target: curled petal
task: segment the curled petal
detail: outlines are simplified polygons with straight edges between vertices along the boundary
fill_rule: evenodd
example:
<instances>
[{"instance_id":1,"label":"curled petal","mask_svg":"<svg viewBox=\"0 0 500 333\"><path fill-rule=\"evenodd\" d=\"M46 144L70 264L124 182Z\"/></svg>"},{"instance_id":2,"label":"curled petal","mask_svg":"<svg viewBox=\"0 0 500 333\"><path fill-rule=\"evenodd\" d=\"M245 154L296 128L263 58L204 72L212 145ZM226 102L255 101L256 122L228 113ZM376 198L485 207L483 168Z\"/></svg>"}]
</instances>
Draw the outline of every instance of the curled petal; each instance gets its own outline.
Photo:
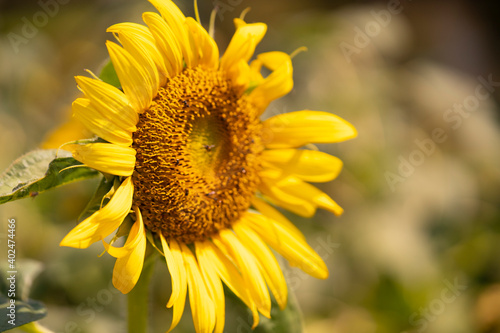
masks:
<instances>
[{"instance_id":1,"label":"curled petal","mask_svg":"<svg viewBox=\"0 0 500 333\"><path fill-rule=\"evenodd\" d=\"M303 181L296 177L290 176L281 178L280 173L273 170L267 170L260 173L263 181L259 189L275 203L280 206L304 217L311 217L315 212L317 207L331 211L336 215L342 215L343 209L325 193L314 186Z\"/></svg>"},{"instance_id":2,"label":"curled petal","mask_svg":"<svg viewBox=\"0 0 500 333\"><path fill-rule=\"evenodd\" d=\"M233 66L237 64L241 60L248 62L254 53L257 46L264 36L267 30L267 25L263 23L246 24L246 23L238 26L235 33L230 42L224 54L221 59L221 68L229 73L231 73Z\"/></svg>"}]
</instances>

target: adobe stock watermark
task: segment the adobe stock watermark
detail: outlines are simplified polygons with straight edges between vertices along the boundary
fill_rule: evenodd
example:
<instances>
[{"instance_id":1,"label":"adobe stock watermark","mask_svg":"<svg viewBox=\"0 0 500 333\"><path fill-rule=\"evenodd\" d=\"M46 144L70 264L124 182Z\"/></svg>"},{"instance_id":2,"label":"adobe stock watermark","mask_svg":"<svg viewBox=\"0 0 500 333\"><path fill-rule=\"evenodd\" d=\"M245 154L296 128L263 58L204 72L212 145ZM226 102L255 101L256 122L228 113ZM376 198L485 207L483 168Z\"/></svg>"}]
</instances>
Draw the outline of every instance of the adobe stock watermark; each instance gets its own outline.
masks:
<instances>
[{"instance_id":1,"label":"adobe stock watermark","mask_svg":"<svg viewBox=\"0 0 500 333\"><path fill-rule=\"evenodd\" d=\"M227 11L231 12L244 1L242 0L213 0L213 5L217 12L217 16L222 22L224 19L224 13L229 12Z\"/></svg>"},{"instance_id":2,"label":"adobe stock watermark","mask_svg":"<svg viewBox=\"0 0 500 333\"><path fill-rule=\"evenodd\" d=\"M373 19L364 24L364 30L357 26L353 28L355 33L352 44L344 41L339 44L340 48L347 62L351 64L353 54L359 54L365 48L371 44L373 38L375 38L391 23L393 16L398 15L403 12L404 8L400 0L389 0L387 3L386 8L378 11L372 10L369 12Z\"/></svg>"},{"instance_id":3,"label":"adobe stock watermark","mask_svg":"<svg viewBox=\"0 0 500 333\"><path fill-rule=\"evenodd\" d=\"M412 313L409 318L410 325L418 329L417 332L420 333L424 332L428 327L430 323L435 321L438 317L444 313L448 305L454 302L469 287L462 281L457 276L452 282L448 280L443 280L444 287L441 291L438 297L435 298L428 303L426 307L422 308L422 307L416 312Z\"/></svg>"},{"instance_id":4,"label":"adobe stock watermark","mask_svg":"<svg viewBox=\"0 0 500 333\"><path fill-rule=\"evenodd\" d=\"M421 166L437 149L437 145L446 142L448 138L447 131L440 127L433 129L429 138L421 139L415 139L414 143L416 147L407 156L399 155L398 159L399 161L397 172L386 171L384 175L387 183L392 192L395 192L397 185L404 182L415 173L417 167ZM487 78L480 76L477 79L479 83L476 86L473 93L464 98L461 103L457 103L443 112L442 119L454 131L461 127L465 119L469 118L472 114L480 108L481 103L489 99L496 88L500 86L500 81L494 81L491 73Z\"/></svg>"},{"instance_id":5,"label":"adobe stock watermark","mask_svg":"<svg viewBox=\"0 0 500 333\"><path fill-rule=\"evenodd\" d=\"M103 311L112 301L117 294L121 294L121 292L115 288L111 281L107 288L102 289L98 291L95 297L87 297L85 301L81 302L76 309L76 313L81 317L82 317L85 323L88 324L95 320L97 314ZM69 321L65 323L65 324L63 333L80 333L84 332L77 322L73 321Z\"/></svg>"},{"instance_id":6,"label":"adobe stock watermark","mask_svg":"<svg viewBox=\"0 0 500 333\"><path fill-rule=\"evenodd\" d=\"M14 32L10 32L7 34L7 38L15 53L19 53L21 45L24 45L37 36L39 29L44 27L49 23L50 19L59 14L60 6L66 4L71 0L39 0L37 3L41 9L33 14L31 17L23 16L21 19L22 24L19 33Z\"/></svg>"}]
</instances>

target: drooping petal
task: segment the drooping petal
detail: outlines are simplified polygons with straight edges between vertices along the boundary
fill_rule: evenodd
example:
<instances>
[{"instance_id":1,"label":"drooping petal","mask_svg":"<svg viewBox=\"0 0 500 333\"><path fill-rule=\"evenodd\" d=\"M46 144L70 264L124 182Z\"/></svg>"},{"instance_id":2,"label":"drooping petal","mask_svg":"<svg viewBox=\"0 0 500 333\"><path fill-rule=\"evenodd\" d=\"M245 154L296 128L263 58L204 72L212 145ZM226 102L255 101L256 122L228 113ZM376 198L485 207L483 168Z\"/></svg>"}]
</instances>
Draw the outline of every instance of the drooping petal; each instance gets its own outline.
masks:
<instances>
[{"instance_id":1,"label":"drooping petal","mask_svg":"<svg viewBox=\"0 0 500 333\"><path fill-rule=\"evenodd\" d=\"M286 307L287 301L287 285L283 274L275 257L271 251L263 241L253 230L243 223L235 223L233 226L234 231L243 244L252 252L259 263L259 266L268 285L275 297L278 304L282 310Z\"/></svg>"},{"instance_id":2,"label":"drooping petal","mask_svg":"<svg viewBox=\"0 0 500 333\"><path fill-rule=\"evenodd\" d=\"M267 30L267 25L263 23L256 23L248 24L244 23L239 25L220 61L221 69L227 71L231 78L233 78L231 74L233 66L237 64L241 60L248 62L254 53L257 46L264 36Z\"/></svg>"},{"instance_id":3,"label":"drooping petal","mask_svg":"<svg viewBox=\"0 0 500 333\"><path fill-rule=\"evenodd\" d=\"M186 267L189 292L189 297L195 329L197 333L209 333L213 332L216 320L215 315L214 303L207 290L206 282L202 276L201 272L195 257L189 248L185 244L181 243L182 254Z\"/></svg>"},{"instance_id":4,"label":"drooping petal","mask_svg":"<svg viewBox=\"0 0 500 333\"><path fill-rule=\"evenodd\" d=\"M146 239L146 237L142 215L138 209L139 208L134 208L136 215L137 220L136 221L131 228L129 235L125 244L121 247L115 247L109 244L103 239L102 241L105 248L108 253L112 256L116 258L122 258L128 255L137 247L142 246L142 242Z\"/></svg>"},{"instance_id":5,"label":"drooping petal","mask_svg":"<svg viewBox=\"0 0 500 333\"><path fill-rule=\"evenodd\" d=\"M166 79L170 76L166 66L164 58L160 51L156 45L155 39L150 30L146 26L139 24L127 22L128 23L122 23L116 24L108 28L108 31L119 34L126 34L130 38L135 38L140 41L142 45L147 51L147 52L156 65L158 71L159 77L159 85L164 86L166 82Z\"/></svg>"},{"instance_id":6,"label":"drooping petal","mask_svg":"<svg viewBox=\"0 0 500 333\"><path fill-rule=\"evenodd\" d=\"M268 76L253 89L250 96L260 108L261 110L265 110L270 102L287 94L293 89L293 68L291 59L289 55L285 53L276 51L260 54L258 55L255 61L260 63L272 71L272 73Z\"/></svg>"},{"instance_id":7,"label":"drooping petal","mask_svg":"<svg viewBox=\"0 0 500 333\"><path fill-rule=\"evenodd\" d=\"M101 138L114 144L124 146L129 146L133 143L132 132L129 130L124 129L117 124L117 122L104 116L101 110L96 109L89 99L85 98L78 98L72 103L73 116L90 131Z\"/></svg>"},{"instance_id":8,"label":"drooping petal","mask_svg":"<svg viewBox=\"0 0 500 333\"><path fill-rule=\"evenodd\" d=\"M328 276L328 270L324 262L319 256L304 240L296 238L288 230L272 220L260 214L248 213L241 219L241 222L254 230L262 239L279 253L292 264L312 276L321 279L326 279Z\"/></svg>"},{"instance_id":9,"label":"drooping petal","mask_svg":"<svg viewBox=\"0 0 500 333\"><path fill-rule=\"evenodd\" d=\"M342 161L336 157L320 151L291 149L272 149L263 151L262 155L262 159L273 167L278 168L282 170L282 176L292 175L305 181L312 182L325 182L330 181L337 177L341 170L343 165Z\"/></svg>"},{"instance_id":10,"label":"drooping petal","mask_svg":"<svg viewBox=\"0 0 500 333\"><path fill-rule=\"evenodd\" d=\"M164 61L169 77L173 77L181 72L183 67L183 57L180 44L174 32L158 14L150 12L147 12L142 15L144 21L148 26L155 40L156 45L163 57Z\"/></svg>"},{"instance_id":11,"label":"drooping petal","mask_svg":"<svg viewBox=\"0 0 500 333\"><path fill-rule=\"evenodd\" d=\"M287 178L280 180L280 183L276 180L272 178L270 179L263 176L259 189L270 201L276 205L286 209L292 212L301 216L308 217L313 216L316 210L316 205L311 202L308 198L304 198L295 196L282 189L280 185L286 185L285 180L286 182Z\"/></svg>"},{"instance_id":12,"label":"drooping petal","mask_svg":"<svg viewBox=\"0 0 500 333\"><path fill-rule=\"evenodd\" d=\"M277 115L270 118L263 122L264 128L268 133L270 141L265 143L267 148L293 148L302 146L309 143L331 143L344 141L356 137L357 133L356 129L351 124L339 117L327 112L304 110Z\"/></svg>"},{"instance_id":13,"label":"drooping petal","mask_svg":"<svg viewBox=\"0 0 500 333\"><path fill-rule=\"evenodd\" d=\"M224 329L225 319L225 303L224 292L221 279L218 275L213 262L205 257L203 253L204 246L200 242L196 242L195 245L196 254L203 277L206 282L208 291L211 299L214 301L216 321L214 333L222 333Z\"/></svg>"},{"instance_id":14,"label":"drooping petal","mask_svg":"<svg viewBox=\"0 0 500 333\"><path fill-rule=\"evenodd\" d=\"M136 130L136 125L138 121L138 113L130 104L124 93L115 87L111 85L99 80L81 76L76 76L75 79L78 85L85 95L90 101L93 106L106 118L116 123L116 125L128 131L132 132Z\"/></svg>"},{"instance_id":15,"label":"drooping petal","mask_svg":"<svg viewBox=\"0 0 500 333\"><path fill-rule=\"evenodd\" d=\"M291 176L281 177L280 172L268 169L260 173L262 179L262 183L259 189L275 203L280 206L304 217L310 217L314 214L317 207L331 211L337 216L343 214L343 209L325 193L314 186L303 181L296 177Z\"/></svg>"},{"instance_id":16,"label":"drooping petal","mask_svg":"<svg viewBox=\"0 0 500 333\"><path fill-rule=\"evenodd\" d=\"M264 278L261 273L256 259L252 253L245 247L231 230L225 229L220 231L218 235L213 237L214 244L222 243L227 247L233 260L241 272L242 276L259 311L261 313L268 318L270 318L271 301Z\"/></svg>"},{"instance_id":17,"label":"drooping petal","mask_svg":"<svg viewBox=\"0 0 500 333\"><path fill-rule=\"evenodd\" d=\"M113 195L109 202L102 208L85 220L80 223L68 233L60 243L61 246L65 246L79 248L86 248L96 241L103 239L108 236L119 227L130 211L132 204L132 200L134 189L131 177L127 177Z\"/></svg>"},{"instance_id":18,"label":"drooping petal","mask_svg":"<svg viewBox=\"0 0 500 333\"><path fill-rule=\"evenodd\" d=\"M92 144L78 145L70 145L67 149L72 152L74 158L88 166L99 171L120 176L131 176L134 170L136 150L132 148L106 143L90 143Z\"/></svg>"},{"instance_id":19,"label":"drooping petal","mask_svg":"<svg viewBox=\"0 0 500 333\"><path fill-rule=\"evenodd\" d=\"M157 66L159 59L155 59L155 57L161 56L154 46L154 44L152 49L150 42L147 37L138 35L134 30L130 31L127 26L119 25L115 25L107 29L108 32L114 32L115 37L119 40L123 47L141 66L143 70L147 73L147 77L151 80L152 88L152 98L156 96L160 83L160 77Z\"/></svg>"},{"instance_id":20,"label":"drooping petal","mask_svg":"<svg viewBox=\"0 0 500 333\"><path fill-rule=\"evenodd\" d=\"M168 332L172 331L178 324L182 316L184 310L187 291L187 283L186 270L184 265L184 261L181 250L178 244L175 240L170 240L170 248L167 242L160 232L160 237L163 250L172 281L172 293L167 305L169 308L173 306L173 317L171 325Z\"/></svg>"},{"instance_id":21,"label":"drooping petal","mask_svg":"<svg viewBox=\"0 0 500 333\"><path fill-rule=\"evenodd\" d=\"M134 108L139 113L148 108L154 97L155 78L151 77L151 73L135 58L127 51L113 42L107 41L106 44L112 62L125 94L130 103Z\"/></svg>"},{"instance_id":22,"label":"drooping petal","mask_svg":"<svg viewBox=\"0 0 500 333\"><path fill-rule=\"evenodd\" d=\"M147 241L142 216L138 208L135 208L135 211L137 219L131 229L128 237L123 249L129 252L122 256L123 253L115 253L119 255L116 261L113 272L113 285L124 294L126 294L132 290L139 278L143 267ZM110 252L108 247L108 252L113 255L114 251Z\"/></svg>"},{"instance_id":23,"label":"drooping petal","mask_svg":"<svg viewBox=\"0 0 500 333\"><path fill-rule=\"evenodd\" d=\"M198 63L201 66L210 69L217 69L219 62L219 50L217 45L214 40L201 25L189 16L186 20L186 23L191 36L192 36L193 42L196 46L199 53L198 58L199 58Z\"/></svg>"},{"instance_id":24,"label":"drooping petal","mask_svg":"<svg viewBox=\"0 0 500 333\"><path fill-rule=\"evenodd\" d=\"M219 248L209 241L205 241L197 244L197 250L202 259L213 264L218 275L221 279L238 298L241 299L252 312L254 321L252 329L258 325L259 321L259 315L255 303L250 294L240 273L232 262L228 259L226 255L221 252Z\"/></svg>"}]
</instances>

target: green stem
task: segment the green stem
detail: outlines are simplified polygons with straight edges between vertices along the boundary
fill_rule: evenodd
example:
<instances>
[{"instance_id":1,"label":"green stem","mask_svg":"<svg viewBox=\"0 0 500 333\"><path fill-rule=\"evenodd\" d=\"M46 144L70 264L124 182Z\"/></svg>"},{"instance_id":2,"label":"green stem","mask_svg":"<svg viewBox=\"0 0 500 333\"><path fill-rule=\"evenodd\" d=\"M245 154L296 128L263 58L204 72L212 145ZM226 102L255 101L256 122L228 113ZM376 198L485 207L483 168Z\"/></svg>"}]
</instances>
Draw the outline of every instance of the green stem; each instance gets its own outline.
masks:
<instances>
[{"instance_id":1,"label":"green stem","mask_svg":"<svg viewBox=\"0 0 500 333\"><path fill-rule=\"evenodd\" d=\"M154 267L156 256L154 255L145 256L146 258L140 278L133 289L128 294L128 333L147 333L149 310L148 312L148 307L149 285Z\"/></svg>"}]
</instances>

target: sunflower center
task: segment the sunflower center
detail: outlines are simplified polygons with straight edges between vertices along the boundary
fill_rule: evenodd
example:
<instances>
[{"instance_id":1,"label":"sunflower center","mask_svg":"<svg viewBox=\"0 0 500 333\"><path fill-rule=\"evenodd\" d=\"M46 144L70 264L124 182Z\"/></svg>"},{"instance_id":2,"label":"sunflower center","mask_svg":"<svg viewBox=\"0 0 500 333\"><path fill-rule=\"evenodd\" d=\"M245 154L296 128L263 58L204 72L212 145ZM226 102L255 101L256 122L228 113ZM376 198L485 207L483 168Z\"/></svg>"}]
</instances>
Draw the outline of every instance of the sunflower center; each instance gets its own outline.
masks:
<instances>
[{"instance_id":1,"label":"sunflower center","mask_svg":"<svg viewBox=\"0 0 500 333\"><path fill-rule=\"evenodd\" d=\"M153 232L187 243L206 239L224 228L230 227L249 207L258 185L258 172L260 168L258 156L262 150L260 139L260 122L253 106L245 96L240 96L223 72L197 68L187 69L167 81L165 87L161 88L148 110L140 114L133 145L137 152L133 180L135 189L134 202L141 210L146 227Z\"/></svg>"}]
</instances>

